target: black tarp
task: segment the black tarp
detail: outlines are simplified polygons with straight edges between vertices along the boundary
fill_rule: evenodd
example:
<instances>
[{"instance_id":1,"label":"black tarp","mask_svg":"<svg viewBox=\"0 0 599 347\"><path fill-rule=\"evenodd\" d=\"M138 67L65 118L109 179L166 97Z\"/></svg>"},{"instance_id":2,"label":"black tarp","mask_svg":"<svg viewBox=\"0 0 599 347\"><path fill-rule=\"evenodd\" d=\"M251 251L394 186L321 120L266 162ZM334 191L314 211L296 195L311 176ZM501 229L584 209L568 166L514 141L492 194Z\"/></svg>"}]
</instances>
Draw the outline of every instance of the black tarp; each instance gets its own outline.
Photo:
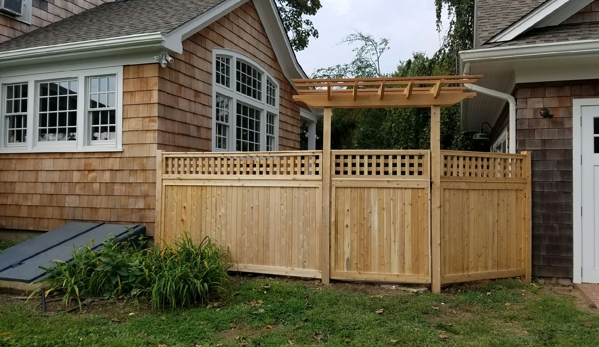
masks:
<instances>
[{"instance_id":1,"label":"black tarp","mask_svg":"<svg viewBox=\"0 0 599 347\"><path fill-rule=\"evenodd\" d=\"M88 245L91 249L98 249L111 235L119 241L135 236L145 234L145 226L129 226L99 223L90 223L72 222L34 238L18 244L0 253L0 280L25 282L29 283L44 278L47 273L39 267L51 267L54 260L58 260L67 262L71 260L73 252L76 248Z\"/></svg>"}]
</instances>

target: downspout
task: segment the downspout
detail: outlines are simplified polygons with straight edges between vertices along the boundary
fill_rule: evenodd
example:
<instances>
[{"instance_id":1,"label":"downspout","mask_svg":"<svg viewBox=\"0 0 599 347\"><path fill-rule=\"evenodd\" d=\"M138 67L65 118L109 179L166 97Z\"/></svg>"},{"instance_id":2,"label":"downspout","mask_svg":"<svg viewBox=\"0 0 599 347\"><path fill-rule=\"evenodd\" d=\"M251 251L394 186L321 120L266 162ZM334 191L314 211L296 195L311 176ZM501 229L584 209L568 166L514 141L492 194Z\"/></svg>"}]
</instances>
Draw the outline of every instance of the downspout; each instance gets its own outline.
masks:
<instances>
[{"instance_id":1,"label":"downspout","mask_svg":"<svg viewBox=\"0 0 599 347\"><path fill-rule=\"evenodd\" d=\"M505 100L509 103L509 153L516 154L516 99L512 95L494 90L480 86L472 84L464 84L465 87L473 91L484 94L490 96L499 98ZM471 64L467 63L464 70L464 74L470 74L470 65Z\"/></svg>"},{"instance_id":2,"label":"downspout","mask_svg":"<svg viewBox=\"0 0 599 347\"><path fill-rule=\"evenodd\" d=\"M509 104L509 153L516 154L516 102L515 98L511 95L483 87L471 84L465 84L466 87L471 90L477 92L494 97L506 100Z\"/></svg>"}]
</instances>

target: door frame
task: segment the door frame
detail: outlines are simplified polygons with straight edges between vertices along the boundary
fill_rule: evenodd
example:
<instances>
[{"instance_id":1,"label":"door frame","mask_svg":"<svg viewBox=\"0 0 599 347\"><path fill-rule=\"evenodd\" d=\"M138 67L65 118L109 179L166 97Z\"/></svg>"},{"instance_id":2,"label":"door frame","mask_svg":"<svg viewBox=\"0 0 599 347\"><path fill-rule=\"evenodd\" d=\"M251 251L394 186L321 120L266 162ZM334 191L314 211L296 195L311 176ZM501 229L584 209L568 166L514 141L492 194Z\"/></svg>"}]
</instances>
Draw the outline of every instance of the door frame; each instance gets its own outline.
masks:
<instances>
[{"instance_id":1,"label":"door frame","mask_svg":"<svg viewBox=\"0 0 599 347\"><path fill-rule=\"evenodd\" d=\"M573 283L582 283L582 264L583 260L582 247L582 155L582 139L581 135L582 129L582 107L587 106L599 106L599 98L575 98L573 101L573 176Z\"/></svg>"}]
</instances>

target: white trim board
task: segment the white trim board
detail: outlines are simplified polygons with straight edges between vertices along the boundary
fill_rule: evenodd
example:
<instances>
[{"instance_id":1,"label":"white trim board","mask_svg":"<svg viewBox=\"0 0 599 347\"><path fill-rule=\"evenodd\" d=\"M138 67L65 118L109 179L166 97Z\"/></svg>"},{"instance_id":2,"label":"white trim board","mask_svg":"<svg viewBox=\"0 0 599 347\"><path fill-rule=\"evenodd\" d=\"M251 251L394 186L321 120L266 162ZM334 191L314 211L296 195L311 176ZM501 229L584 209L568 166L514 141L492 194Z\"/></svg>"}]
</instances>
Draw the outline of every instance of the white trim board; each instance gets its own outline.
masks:
<instances>
[{"instance_id":1,"label":"white trim board","mask_svg":"<svg viewBox=\"0 0 599 347\"><path fill-rule=\"evenodd\" d=\"M493 43L510 41L527 31L532 29L561 24L564 21L595 0L548 0L525 16L508 27L490 39L488 42Z\"/></svg>"},{"instance_id":2,"label":"white trim board","mask_svg":"<svg viewBox=\"0 0 599 347\"><path fill-rule=\"evenodd\" d=\"M582 208L582 144L581 140L582 124L582 107L587 106L599 106L599 98L585 98L581 99L573 99L573 190L573 283L581 283L582 279L582 214L581 216Z\"/></svg>"}]
</instances>

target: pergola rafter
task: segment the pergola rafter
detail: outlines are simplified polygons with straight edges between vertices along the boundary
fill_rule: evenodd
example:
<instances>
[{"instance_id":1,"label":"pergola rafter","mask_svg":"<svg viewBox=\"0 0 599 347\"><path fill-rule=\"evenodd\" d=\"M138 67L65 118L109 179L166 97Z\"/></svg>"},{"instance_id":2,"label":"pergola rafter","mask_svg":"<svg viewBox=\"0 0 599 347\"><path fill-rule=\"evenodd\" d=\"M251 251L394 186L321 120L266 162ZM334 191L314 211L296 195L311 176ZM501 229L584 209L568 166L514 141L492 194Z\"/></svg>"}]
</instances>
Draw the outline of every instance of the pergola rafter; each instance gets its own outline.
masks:
<instances>
[{"instance_id":1,"label":"pergola rafter","mask_svg":"<svg viewBox=\"0 0 599 347\"><path fill-rule=\"evenodd\" d=\"M318 79L297 79L293 80L299 94L294 96L294 100L316 108L403 108L439 106L451 106L465 99L474 97L477 93L469 92L463 84L477 82L482 76L471 75L473 76L441 76L419 77L383 78Z\"/></svg>"}]
</instances>

